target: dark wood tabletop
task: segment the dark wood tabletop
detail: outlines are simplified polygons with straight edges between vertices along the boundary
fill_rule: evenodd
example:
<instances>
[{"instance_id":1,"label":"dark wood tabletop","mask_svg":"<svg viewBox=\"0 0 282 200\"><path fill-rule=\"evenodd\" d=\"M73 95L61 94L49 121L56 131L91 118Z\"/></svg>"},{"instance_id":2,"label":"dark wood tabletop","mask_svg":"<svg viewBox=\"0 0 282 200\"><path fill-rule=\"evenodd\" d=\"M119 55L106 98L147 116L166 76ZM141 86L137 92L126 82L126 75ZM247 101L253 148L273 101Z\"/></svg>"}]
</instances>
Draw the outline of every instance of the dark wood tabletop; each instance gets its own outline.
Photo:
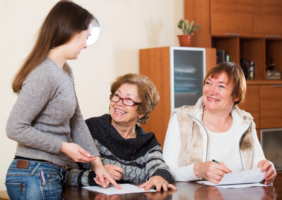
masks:
<instances>
[{"instance_id":1,"label":"dark wood tabletop","mask_svg":"<svg viewBox=\"0 0 282 200\"><path fill-rule=\"evenodd\" d=\"M282 199L282 174L279 174L274 181L273 186L261 187L253 187L237 189L225 189L219 188L212 186L208 186L200 185L195 182L176 182L173 184L177 187L177 191L160 192L150 193L141 193L133 194L115 195L109 196L102 194L89 191L84 189L80 187L65 187L63 190L63 199L68 200L77 200L81 199L86 200L145 200L149 199L152 200L215 200L223 200L227 199L234 200L267 200Z\"/></svg>"}]
</instances>

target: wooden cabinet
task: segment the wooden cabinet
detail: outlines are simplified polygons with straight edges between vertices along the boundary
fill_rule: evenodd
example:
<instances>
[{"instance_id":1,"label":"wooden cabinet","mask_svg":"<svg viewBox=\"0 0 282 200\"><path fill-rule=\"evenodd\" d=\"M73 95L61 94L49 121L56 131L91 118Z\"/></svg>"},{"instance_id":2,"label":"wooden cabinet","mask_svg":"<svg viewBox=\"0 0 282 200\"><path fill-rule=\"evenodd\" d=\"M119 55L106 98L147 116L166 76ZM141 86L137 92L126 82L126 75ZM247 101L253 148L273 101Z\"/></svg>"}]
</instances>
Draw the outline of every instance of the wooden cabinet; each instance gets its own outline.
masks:
<instances>
[{"instance_id":1,"label":"wooden cabinet","mask_svg":"<svg viewBox=\"0 0 282 200\"><path fill-rule=\"evenodd\" d=\"M242 103L238 105L240 109L242 109L249 113L253 116L256 127L258 130L260 127L260 108L259 91L259 85L248 85L247 88L247 92L246 94L244 103Z\"/></svg>"},{"instance_id":2,"label":"wooden cabinet","mask_svg":"<svg viewBox=\"0 0 282 200\"><path fill-rule=\"evenodd\" d=\"M252 0L211 0L211 35L233 35L248 36L252 36Z\"/></svg>"},{"instance_id":3,"label":"wooden cabinet","mask_svg":"<svg viewBox=\"0 0 282 200\"><path fill-rule=\"evenodd\" d=\"M141 126L148 132L154 132L159 143L163 145L171 112L175 108L184 105L194 105L200 96L202 96L203 79L206 71L215 66L216 57L215 56L215 49L207 48L197 48L175 47L159 47L161 48L141 49L139 53L140 61L140 74L143 75L148 76L155 85L160 95L160 100L159 104L150 116L150 121L146 124Z\"/></svg>"},{"instance_id":4,"label":"wooden cabinet","mask_svg":"<svg viewBox=\"0 0 282 200\"><path fill-rule=\"evenodd\" d=\"M253 0L253 36L274 37L278 36L282 37L282 2L281 0Z\"/></svg>"},{"instance_id":5,"label":"wooden cabinet","mask_svg":"<svg viewBox=\"0 0 282 200\"><path fill-rule=\"evenodd\" d=\"M282 127L282 85L261 85L260 88L260 128L264 129L265 128L275 128Z\"/></svg>"}]
</instances>

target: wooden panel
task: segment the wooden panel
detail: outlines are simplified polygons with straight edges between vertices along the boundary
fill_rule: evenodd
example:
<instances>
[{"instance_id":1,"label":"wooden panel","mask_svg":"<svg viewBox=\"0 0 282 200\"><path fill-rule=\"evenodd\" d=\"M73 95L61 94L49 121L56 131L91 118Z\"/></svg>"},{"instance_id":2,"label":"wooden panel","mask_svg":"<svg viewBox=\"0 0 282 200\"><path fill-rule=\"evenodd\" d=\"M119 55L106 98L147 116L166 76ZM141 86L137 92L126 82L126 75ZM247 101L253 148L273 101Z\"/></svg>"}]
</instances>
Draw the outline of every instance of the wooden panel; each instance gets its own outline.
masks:
<instances>
[{"instance_id":1,"label":"wooden panel","mask_svg":"<svg viewBox=\"0 0 282 200\"><path fill-rule=\"evenodd\" d=\"M282 80L247 80L246 83L247 81L247 85L269 85L278 84L282 84Z\"/></svg>"},{"instance_id":2,"label":"wooden panel","mask_svg":"<svg viewBox=\"0 0 282 200\"><path fill-rule=\"evenodd\" d=\"M210 1L208 0L185 0L184 3L184 18L188 20L190 22L194 21L195 24L199 24L200 28L196 31L194 35L193 34L192 46L197 47L211 48L211 42L210 21Z\"/></svg>"},{"instance_id":3,"label":"wooden panel","mask_svg":"<svg viewBox=\"0 0 282 200\"><path fill-rule=\"evenodd\" d=\"M154 132L159 143L163 145L170 117L170 47L162 47L164 48L141 49L139 53L140 57L140 74L143 75L148 76L150 80L154 83L158 91L160 96L160 100L158 105L155 109L151 114L151 118L149 122L142 126L146 132Z\"/></svg>"},{"instance_id":4,"label":"wooden panel","mask_svg":"<svg viewBox=\"0 0 282 200\"><path fill-rule=\"evenodd\" d=\"M282 72L282 61L281 57L282 53L282 40L266 39L265 47L266 49L266 60L273 60L271 61L275 63L275 70ZM281 11L282 13L282 8Z\"/></svg>"},{"instance_id":5,"label":"wooden panel","mask_svg":"<svg viewBox=\"0 0 282 200\"><path fill-rule=\"evenodd\" d=\"M235 34L239 34L242 36L252 36L252 0L211 0L211 35L225 35L229 33Z\"/></svg>"},{"instance_id":6,"label":"wooden panel","mask_svg":"<svg viewBox=\"0 0 282 200\"><path fill-rule=\"evenodd\" d=\"M260 88L260 128L278 128L282 127L282 85L271 85L261 85Z\"/></svg>"},{"instance_id":7,"label":"wooden panel","mask_svg":"<svg viewBox=\"0 0 282 200\"><path fill-rule=\"evenodd\" d=\"M265 39L256 39L244 38L240 38L240 58L242 58L248 61L254 61L255 65L255 80L260 80L265 79Z\"/></svg>"},{"instance_id":8,"label":"wooden panel","mask_svg":"<svg viewBox=\"0 0 282 200\"><path fill-rule=\"evenodd\" d=\"M280 0L253 0L253 35L255 36L259 36L276 35L281 37L282 35L282 1Z\"/></svg>"},{"instance_id":9,"label":"wooden panel","mask_svg":"<svg viewBox=\"0 0 282 200\"><path fill-rule=\"evenodd\" d=\"M246 94L244 103L241 103L238 105L240 109L242 109L246 111L247 112L252 113L250 114L254 117L254 121L256 125L256 128L260 129L260 115L259 111L260 107L259 96L259 85L247 85L247 92Z\"/></svg>"},{"instance_id":10,"label":"wooden panel","mask_svg":"<svg viewBox=\"0 0 282 200\"><path fill-rule=\"evenodd\" d=\"M217 49L218 50L226 50L224 51L228 54L230 54L231 62L236 62L234 63L239 64L240 55L239 51L239 37L213 37L212 40L212 47Z\"/></svg>"},{"instance_id":11,"label":"wooden panel","mask_svg":"<svg viewBox=\"0 0 282 200\"><path fill-rule=\"evenodd\" d=\"M214 48L208 48L204 49L206 50L206 73L212 68L215 66L216 66L216 49Z\"/></svg>"},{"instance_id":12,"label":"wooden panel","mask_svg":"<svg viewBox=\"0 0 282 200\"><path fill-rule=\"evenodd\" d=\"M10 199L7 193L7 191L0 191L0 200L9 200Z\"/></svg>"}]
</instances>

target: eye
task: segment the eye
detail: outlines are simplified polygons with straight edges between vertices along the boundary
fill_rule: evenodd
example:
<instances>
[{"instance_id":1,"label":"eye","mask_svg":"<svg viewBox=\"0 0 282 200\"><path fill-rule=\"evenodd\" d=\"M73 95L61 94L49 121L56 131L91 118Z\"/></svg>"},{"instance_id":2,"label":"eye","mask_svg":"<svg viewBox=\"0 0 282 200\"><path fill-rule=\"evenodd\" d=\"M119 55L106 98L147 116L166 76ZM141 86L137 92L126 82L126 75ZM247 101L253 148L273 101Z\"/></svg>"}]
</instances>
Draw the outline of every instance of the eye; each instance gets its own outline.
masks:
<instances>
[{"instance_id":1,"label":"eye","mask_svg":"<svg viewBox=\"0 0 282 200\"><path fill-rule=\"evenodd\" d=\"M219 86L219 87L224 89L225 87L222 85Z\"/></svg>"},{"instance_id":2,"label":"eye","mask_svg":"<svg viewBox=\"0 0 282 200\"><path fill-rule=\"evenodd\" d=\"M210 82L208 81L206 81L205 84L210 84Z\"/></svg>"}]
</instances>

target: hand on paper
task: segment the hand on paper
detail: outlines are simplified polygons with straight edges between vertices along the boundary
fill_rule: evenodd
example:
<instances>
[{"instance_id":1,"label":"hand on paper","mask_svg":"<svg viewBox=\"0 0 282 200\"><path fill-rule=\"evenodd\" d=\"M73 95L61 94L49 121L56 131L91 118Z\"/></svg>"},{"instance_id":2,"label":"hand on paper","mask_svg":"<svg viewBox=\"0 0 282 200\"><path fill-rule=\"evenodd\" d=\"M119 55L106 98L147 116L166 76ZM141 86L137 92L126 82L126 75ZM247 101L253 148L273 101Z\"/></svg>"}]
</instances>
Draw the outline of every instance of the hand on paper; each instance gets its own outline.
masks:
<instances>
[{"instance_id":1,"label":"hand on paper","mask_svg":"<svg viewBox=\"0 0 282 200\"><path fill-rule=\"evenodd\" d=\"M115 165L108 164L104 165L105 168L109 173L114 180L120 180L122 177L122 173L124 172L123 168L117 166Z\"/></svg>"},{"instance_id":2,"label":"hand on paper","mask_svg":"<svg viewBox=\"0 0 282 200\"><path fill-rule=\"evenodd\" d=\"M232 173L232 171L226 167L226 166L223 162L219 162L219 164L215 163L211 161L207 161L207 162L198 163L194 164L194 166L193 170L196 177L200 178L204 178L216 184L217 184L222 180L223 176L227 173Z\"/></svg>"},{"instance_id":3,"label":"hand on paper","mask_svg":"<svg viewBox=\"0 0 282 200\"><path fill-rule=\"evenodd\" d=\"M175 186L171 184L168 184L168 183L165 179L160 176L156 176L158 175L151 177L147 182L137 187L142 188L144 188L146 192L147 191L149 190L154 186L155 186L157 191L161 191L162 188L164 191L168 191L168 189L170 189L177 190Z\"/></svg>"},{"instance_id":4,"label":"hand on paper","mask_svg":"<svg viewBox=\"0 0 282 200\"><path fill-rule=\"evenodd\" d=\"M78 145L74 143L71 143L63 142L61 149L61 153L62 152L68 156L70 158L76 162L88 163L94 161L96 159L92 154L91 156L88 152Z\"/></svg>"},{"instance_id":5,"label":"hand on paper","mask_svg":"<svg viewBox=\"0 0 282 200\"><path fill-rule=\"evenodd\" d=\"M94 173L95 171L96 177L94 179L97 184L105 188L108 187L109 183L112 183L116 188L121 189L122 189L111 176L107 171L103 165L102 161L101 161L100 157L97 157L95 161L91 162L91 163L93 167Z\"/></svg>"},{"instance_id":6,"label":"hand on paper","mask_svg":"<svg viewBox=\"0 0 282 200\"><path fill-rule=\"evenodd\" d=\"M266 181L265 184L268 184L274 181L274 179L277 175L276 171L273 165L274 164L267 160L263 160L259 162L257 167L262 169L260 170L262 171L266 171L266 173L264 177Z\"/></svg>"}]
</instances>

